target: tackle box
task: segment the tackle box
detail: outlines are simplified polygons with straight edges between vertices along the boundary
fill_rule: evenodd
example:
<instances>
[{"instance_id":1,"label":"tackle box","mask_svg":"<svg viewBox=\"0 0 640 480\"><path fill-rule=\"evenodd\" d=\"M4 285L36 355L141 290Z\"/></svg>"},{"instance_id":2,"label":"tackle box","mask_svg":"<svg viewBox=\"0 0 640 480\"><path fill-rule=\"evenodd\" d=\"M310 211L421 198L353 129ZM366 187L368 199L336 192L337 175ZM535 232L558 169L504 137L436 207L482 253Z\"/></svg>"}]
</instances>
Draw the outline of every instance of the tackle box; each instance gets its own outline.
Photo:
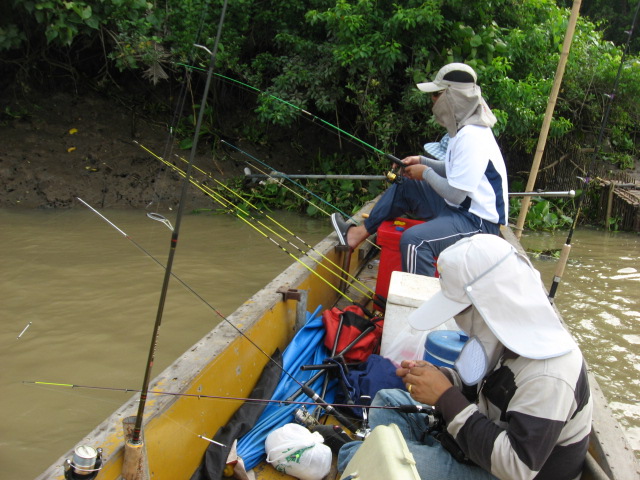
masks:
<instances>
[{"instance_id":1,"label":"tackle box","mask_svg":"<svg viewBox=\"0 0 640 480\"><path fill-rule=\"evenodd\" d=\"M389 290L391 272L402 270L401 259L401 254L399 248L400 237L406 229L424 222L420 220L416 220L399 217L393 220L384 221L377 230L377 243L381 248L378 274L375 293L379 296L387 298Z\"/></svg>"}]
</instances>

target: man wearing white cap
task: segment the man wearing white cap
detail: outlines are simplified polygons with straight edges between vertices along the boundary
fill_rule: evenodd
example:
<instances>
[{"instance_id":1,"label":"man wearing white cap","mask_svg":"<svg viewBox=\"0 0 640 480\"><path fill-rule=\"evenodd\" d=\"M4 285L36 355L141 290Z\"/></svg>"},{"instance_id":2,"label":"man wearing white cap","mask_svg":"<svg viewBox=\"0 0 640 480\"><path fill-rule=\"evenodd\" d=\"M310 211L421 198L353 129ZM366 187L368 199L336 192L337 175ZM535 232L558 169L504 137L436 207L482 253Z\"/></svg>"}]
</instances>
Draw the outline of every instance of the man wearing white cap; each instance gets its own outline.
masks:
<instances>
[{"instance_id":1,"label":"man wearing white cap","mask_svg":"<svg viewBox=\"0 0 640 480\"><path fill-rule=\"evenodd\" d=\"M447 432L468 462L460 463L440 444L431 437L424 440L426 426L424 415L402 413L392 409L371 409L371 426L394 423L398 425L415 459L421 480L452 478L548 479L559 480L580 478L587 449L592 417L592 403L585 364L580 350L562 324L548 300L539 275L526 257L501 238L493 235L477 235L460 241L443 252L438 262L441 290L412 314L408 320L414 328L425 330L434 328L453 316L459 327L470 336L453 368L438 367L421 360L404 360L396 373L403 379L407 390L381 390L372 405L389 407L410 404L430 404L443 416ZM344 467L359 445L355 442L345 445L340 453L340 466Z\"/></svg>"},{"instance_id":2,"label":"man wearing white cap","mask_svg":"<svg viewBox=\"0 0 640 480\"><path fill-rule=\"evenodd\" d=\"M410 156L403 159L405 181L391 186L380 199L362 225L356 226L347 222L337 213L332 214L332 223L341 244L355 248L385 221L407 214L426 221L403 232L400 244L403 271L431 276L435 276L435 262L441 251L462 238L481 233L499 234L500 225L507 224L508 190L506 169L502 155L491 129L497 121L482 96L475 71L467 64L451 63L441 68L432 82L417 84L418 89L431 94L433 103L432 111L437 122L448 130L440 142L425 144L425 151L435 157Z\"/></svg>"}]
</instances>

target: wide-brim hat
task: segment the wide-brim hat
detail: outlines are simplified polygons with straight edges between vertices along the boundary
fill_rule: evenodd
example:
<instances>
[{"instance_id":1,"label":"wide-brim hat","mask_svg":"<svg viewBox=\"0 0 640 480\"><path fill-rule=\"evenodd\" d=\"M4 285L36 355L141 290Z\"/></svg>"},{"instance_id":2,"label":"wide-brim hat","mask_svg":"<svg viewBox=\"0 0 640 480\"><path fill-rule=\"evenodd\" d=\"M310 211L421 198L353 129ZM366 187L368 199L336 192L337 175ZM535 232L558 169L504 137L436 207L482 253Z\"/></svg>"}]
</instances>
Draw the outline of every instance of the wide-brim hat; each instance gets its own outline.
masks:
<instances>
[{"instance_id":1,"label":"wide-brim hat","mask_svg":"<svg viewBox=\"0 0 640 480\"><path fill-rule=\"evenodd\" d=\"M478 234L460 241L444 250L438 259L438 268L441 290L423 304L408 317L411 326L419 330L431 330L471 306L476 308L493 333L506 348L526 358L537 359L550 358L566 354L577 346L550 303L539 275L526 256L520 253L505 240L496 235Z\"/></svg>"},{"instance_id":2,"label":"wide-brim hat","mask_svg":"<svg viewBox=\"0 0 640 480\"><path fill-rule=\"evenodd\" d=\"M447 87L454 86L462 87L476 84L477 80L477 76L473 68L468 65L461 63L452 63L444 66L438 71L432 82L419 83L417 86L422 92L431 93L445 90Z\"/></svg>"},{"instance_id":3,"label":"wide-brim hat","mask_svg":"<svg viewBox=\"0 0 640 480\"><path fill-rule=\"evenodd\" d=\"M450 138L448 134L445 134L440 141L436 142L432 142L426 143L423 147L426 153L438 160L443 161L445 160L449 141Z\"/></svg>"}]
</instances>

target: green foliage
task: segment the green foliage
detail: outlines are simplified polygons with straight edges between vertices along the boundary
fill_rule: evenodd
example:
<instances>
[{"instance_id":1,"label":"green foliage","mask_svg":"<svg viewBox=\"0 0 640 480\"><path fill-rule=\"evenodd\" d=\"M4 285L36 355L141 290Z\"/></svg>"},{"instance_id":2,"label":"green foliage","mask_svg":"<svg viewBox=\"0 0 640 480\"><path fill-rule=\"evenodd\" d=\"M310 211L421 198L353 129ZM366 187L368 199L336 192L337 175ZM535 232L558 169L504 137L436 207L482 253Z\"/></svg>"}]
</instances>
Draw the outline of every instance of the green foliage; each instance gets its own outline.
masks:
<instances>
[{"instance_id":1,"label":"green foliage","mask_svg":"<svg viewBox=\"0 0 640 480\"><path fill-rule=\"evenodd\" d=\"M637 6L637 2L626 0L582 0L580 10L580 14L599 24L599 29L603 31L606 40L614 42L620 45L626 44L630 40L631 51L636 54L640 53L640 38L636 35L629 38L629 32L633 23L634 16ZM561 3L568 8L571 6L573 0L563 0Z\"/></svg>"},{"instance_id":2,"label":"green foliage","mask_svg":"<svg viewBox=\"0 0 640 480\"><path fill-rule=\"evenodd\" d=\"M442 128L432 120L430 96L419 93L414 84L431 78L441 65L452 61L467 62L477 71L481 87L499 122L493 127L507 158L529 157L536 147L565 36L570 11L551 0L499 0L471 2L464 0L271 0L267 2L236 0L228 5L215 68L264 92L254 97L236 86L216 95L227 107L241 103L254 109L255 116L234 132L256 143L269 143L267 124L279 128L296 124L301 109L340 125L345 130L384 151L419 152L422 144L443 135ZM20 72L38 71L27 64L34 58L71 58L81 66L85 60L99 58L102 64L93 66L93 75L98 79L107 71L133 72L156 82L179 73L174 65L179 61L205 67L210 55L194 47L195 43L213 47L223 2L219 0L15 0L0 7L0 49ZM549 140L562 139L564 146L593 147L604 119L608 160L624 168L632 166L639 153L636 146L640 122L640 59L626 56L616 92L612 92L623 57L623 47L602 39L608 23L579 18L549 134ZM345 206L363 199L373 186L322 183L314 186L326 197ZM536 202L532 225L561 225L564 221L553 205ZM220 109L215 104L207 114L201 135L214 139L219 135ZM273 185L255 195L267 205L280 198L292 209L301 206ZM604 19L612 19L611 3L604 0L587 0L587 12L601 12ZM187 139L193 134L194 114L179 125L178 134ZM627 22L629 3L625 3L622 21ZM366 174L376 169L371 165L362 165ZM187 148L192 140L185 140L182 146Z\"/></svg>"},{"instance_id":3,"label":"green foliage","mask_svg":"<svg viewBox=\"0 0 640 480\"><path fill-rule=\"evenodd\" d=\"M545 199L541 197L532 197L530 207L525 220L525 228L532 230L537 230L552 231L570 226L573 222L572 218L564 213L566 209L573 206L573 201L565 201L558 199ZM509 215L511 221L515 222L518 217L522 203L520 198L510 198Z\"/></svg>"},{"instance_id":4,"label":"green foliage","mask_svg":"<svg viewBox=\"0 0 640 480\"><path fill-rule=\"evenodd\" d=\"M610 217L608 220L607 230L618 231L620 226L620 222L622 221L622 217Z\"/></svg>"}]
</instances>

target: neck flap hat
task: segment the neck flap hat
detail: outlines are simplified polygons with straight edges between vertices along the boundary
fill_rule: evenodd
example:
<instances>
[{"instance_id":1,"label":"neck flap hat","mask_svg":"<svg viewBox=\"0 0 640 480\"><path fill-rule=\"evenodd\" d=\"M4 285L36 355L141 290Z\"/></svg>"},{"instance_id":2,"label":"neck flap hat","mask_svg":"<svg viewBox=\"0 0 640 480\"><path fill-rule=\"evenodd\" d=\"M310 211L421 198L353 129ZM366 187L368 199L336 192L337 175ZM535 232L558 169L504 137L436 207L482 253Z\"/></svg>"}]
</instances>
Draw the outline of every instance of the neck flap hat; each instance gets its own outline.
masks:
<instances>
[{"instance_id":1,"label":"neck flap hat","mask_svg":"<svg viewBox=\"0 0 640 480\"><path fill-rule=\"evenodd\" d=\"M545 359L563 355L578 347L564 327L549 301L538 273L525 255L521 254L505 240L495 235L479 234L459 241L443 251L438 260L441 290L428 300L409 316L409 322L414 329L425 330L432 329L471 306L476 309L492 332L505 347L523 357L533 359Z\"/></svg>"},{"instance_id":2,"label":"neck flap hat","mask_svg":"<svg viewBox=\"0 0 640 480\"><path fill-rule=\"evenodd\" d=\"M476 125L492 127L497 121L483 97L481 90L477 83L477 76L474 70L468 65L461 63L451 63L441 68L437 73L432 82L421 83L417 85L419 90L429 93L443 92L434 104L433 111L436 121L447 129L449 136L453 138L459 129L466 125Z\"/></svg>"}]
</instances>

